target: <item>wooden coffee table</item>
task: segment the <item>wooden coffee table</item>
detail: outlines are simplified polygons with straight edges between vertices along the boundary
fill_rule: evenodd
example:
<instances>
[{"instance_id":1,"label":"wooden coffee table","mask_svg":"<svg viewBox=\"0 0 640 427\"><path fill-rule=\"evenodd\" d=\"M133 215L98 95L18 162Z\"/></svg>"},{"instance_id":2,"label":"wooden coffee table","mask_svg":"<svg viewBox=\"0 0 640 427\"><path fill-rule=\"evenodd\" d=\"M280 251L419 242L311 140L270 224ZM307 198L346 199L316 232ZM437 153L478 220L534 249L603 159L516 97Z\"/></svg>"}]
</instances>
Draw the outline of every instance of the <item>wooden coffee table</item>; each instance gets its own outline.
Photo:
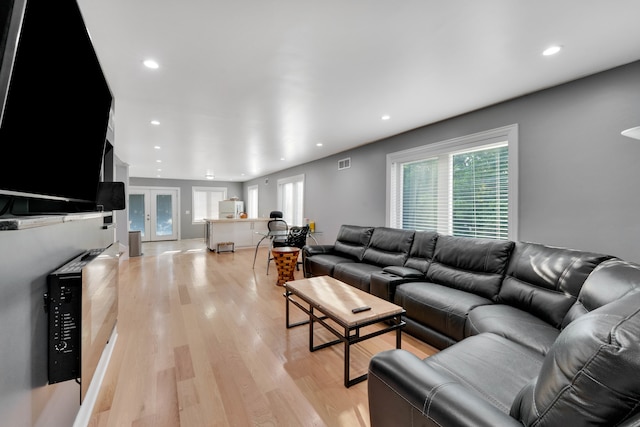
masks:
<instances>
[{"instance_id":1,"label":"wooden coffee table","mask_svg":"<svg viewBox=\"0 0 640 427\"><path fill-rule=\"evenodd\" d=\"M400 319L405 311L402 307L351 286L329 276L320 276L307 279L289 281L284 284L286 290L284 295L286 299L286 328L309 324L309 349L311 352L344 342L344 387L349 387L367 379L367 373L350 380L349 366L350 362L350 346L373 337L396 330L396 348L401 348L401 329L406 323ZM315 322L319 323L336 336L336 340L315 346L313 342L313 330ZM289 303L299 308L309 316L308 320L290 324L289 317ZM377 323L385 323L383 328L362 335L360 329ZM352 309L369 305L370 310L354 313ZM327 318L341 327L337 328L328 323Z\"/></svg>"}]
</instances>

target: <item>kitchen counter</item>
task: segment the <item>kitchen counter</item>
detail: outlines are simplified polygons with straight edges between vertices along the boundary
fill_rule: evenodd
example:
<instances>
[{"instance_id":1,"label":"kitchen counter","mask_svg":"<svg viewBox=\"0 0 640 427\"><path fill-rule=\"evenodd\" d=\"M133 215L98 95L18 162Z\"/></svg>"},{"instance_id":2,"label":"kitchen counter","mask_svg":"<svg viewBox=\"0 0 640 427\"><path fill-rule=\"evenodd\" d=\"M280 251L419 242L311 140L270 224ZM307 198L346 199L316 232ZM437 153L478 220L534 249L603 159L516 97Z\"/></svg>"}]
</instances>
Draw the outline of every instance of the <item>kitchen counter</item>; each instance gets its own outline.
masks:
<instances>
[{"instance_id":1,"label":"kitchen counter","mask_svg":"<svg viewBox=\"0 0 640 427\"><path fill-rule=\"evenodd\" d=\"M207 222L218 223L239 222L256 222L260 221L267 222L271 219L267 218L229 218L213 219L205 218L204 220Z\"/></svg>"},{"instance_id":2,"label":"kitchen counter","mask_svg":"<svg viewBox=\"0 0 640 427\"><path fill-rule=\"evenodd\" d=\"M228 219L224 219L205 219L206 224L205 229L205 242L209 250L215 251L218 243L226 243L233 242L236 249L256 246L258 242L268 230L267 224L270 218L232 218Z\"/></svg>"}]
</instances>

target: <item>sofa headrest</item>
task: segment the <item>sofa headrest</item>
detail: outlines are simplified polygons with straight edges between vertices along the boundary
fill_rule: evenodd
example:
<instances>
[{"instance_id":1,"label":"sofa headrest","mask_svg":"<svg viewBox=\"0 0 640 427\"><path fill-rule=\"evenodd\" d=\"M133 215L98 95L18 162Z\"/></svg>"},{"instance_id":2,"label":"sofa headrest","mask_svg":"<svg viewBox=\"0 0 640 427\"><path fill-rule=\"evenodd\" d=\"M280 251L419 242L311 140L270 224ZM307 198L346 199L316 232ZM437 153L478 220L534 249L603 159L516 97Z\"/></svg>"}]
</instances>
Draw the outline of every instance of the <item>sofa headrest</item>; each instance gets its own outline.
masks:
<instances>
[{"instance_id":1,"label":"sofa headrest","mask_svg":"<svg viewBox=\"0 0 640 427\"><path fill-rule=\"evenodd\" d=\"M438 235L433 260L426 274L429 281L480 295L489 299L494 299L499 291L513 245L511 241L502 240Z\"/></svg>"},{"instance_id":2,"label":"sofa headrest","mask_svg":"<svg viewBox=\"0 0 640 427\"><path fill-rule=\"evenodd\" d=\"M535 315L559 329L566 314L576 299L584 282L594 268L604 261L613 257L606 255L571 249L526 242L516 242L509 263L499 296L500 302L516 307Z\"/></svg>"},{"instance_id":3,"label":"sofa headrest","mask_svg":"<svg viewBox=\"0 0 640 427\"><path fill-rule=\"evenodd\" d=\"M584 283L576 301L567 314L563 322L563 328L575 319L608 303L623 297L625 295L640 290L640 265L615 258L606 261L597 266L587 278Z\"/></svg>"},{"instance_id":4,"label":"sofa headrest","mask_svg":"<svg viewBox=\"0 0 640 427\"><path fill-rule=\"evenodd\" d=\"M405 262L405 267L413 268L422 272L422 273L426 273L434 255L436 243L438 237L438 233L434 231L416 231L414 235L414 240L410 251L409 256Z\"/></svg>"},{"instance_id":5,"label":"sofa headrest","mask_svg":"<svg viewBox=\"0 0 640 427\"><path fill-rule=\"evenodd\" d=\"M363 256L363 261L370 264L382 266L402 266L407 258L414 239L415 231L385 227L376 227L373 232L368 245Z\"/></svg>"},{"instance_id":6,"label":"sofa headrest","mask_svg":"<svg viewBox=\"0 0 640 427\"><path fill-rule=\"evenodd\" d=\"M338 233L334 247L334 251L357 260L361 260L373 232L374 227L350 225L342 225Z\"/></svg>"},{"instance_id":7,"label":"sofa headrest","mask_svg":"<svg viewBox=\"0 0 640 427\"><path fill-rule=\"evenodd\" d=\"M640 291L633 292L576 319L563 330L546 356L537 379L523 388L516 398L510 413L526 425L616 425L637 413L640 406Z\"/></svg>"}]
</instances>

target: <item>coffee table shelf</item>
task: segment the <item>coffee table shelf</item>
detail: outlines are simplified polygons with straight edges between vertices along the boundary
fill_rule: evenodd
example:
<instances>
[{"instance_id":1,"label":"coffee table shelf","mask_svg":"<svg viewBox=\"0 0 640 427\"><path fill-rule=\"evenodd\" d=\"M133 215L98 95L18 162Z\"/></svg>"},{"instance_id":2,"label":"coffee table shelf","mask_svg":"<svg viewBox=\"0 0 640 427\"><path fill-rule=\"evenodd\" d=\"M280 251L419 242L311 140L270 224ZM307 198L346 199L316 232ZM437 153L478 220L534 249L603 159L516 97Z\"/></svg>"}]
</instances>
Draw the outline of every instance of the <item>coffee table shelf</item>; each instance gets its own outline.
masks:
<instances>
[{"instance_id":1,"label":"coffee table shelf","mask_svg":"<svg viewBox=\"0 0 640 427\"><path fill-rule=\"evenodd\" d=\"M363 341L396 330L396 348L401 348L401 329L405 324L401 317L405 310L401 307L344 283L328 276L321 276L305 279L285 282L286 314L286 328L309 324L309 351L313 352L340 343L344 343L344 387L349 387L368 379L366 374L350 379L350 346ZM336 336L335 340L316 345L314 343L313 323L318 323ZM290 303L308 315L309 319L294 323L290 323ZM361 333L362 328L378 323L385 323L384 328L371 332ZM352 313L351 309L362 306L371 306L370 310L357 313ZM327 320L334 322L339 328L332 326Z\"/></svg>"}]
</instances>

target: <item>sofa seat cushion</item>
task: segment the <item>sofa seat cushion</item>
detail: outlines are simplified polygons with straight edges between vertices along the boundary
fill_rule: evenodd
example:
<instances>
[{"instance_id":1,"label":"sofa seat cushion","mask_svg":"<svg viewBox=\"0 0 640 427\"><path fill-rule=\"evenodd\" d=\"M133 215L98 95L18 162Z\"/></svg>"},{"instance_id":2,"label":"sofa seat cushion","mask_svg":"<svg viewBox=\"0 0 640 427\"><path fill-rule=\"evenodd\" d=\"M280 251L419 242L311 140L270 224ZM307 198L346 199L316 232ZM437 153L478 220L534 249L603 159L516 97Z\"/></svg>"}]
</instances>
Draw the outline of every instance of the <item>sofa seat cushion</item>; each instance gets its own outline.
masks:
<instances>
[{"instance_id":1,"label":"sofa seat cushion","mask_svg":"<svg viewBox=\"0 0 640 427\"><path fill-rule=\"evenodd\" d=\"M513 401L523 387L536 377L543 363L544 357L537 352L507 339L491 333L485 333L470 337L425 359L425 363L465 387L473 390L485 399L505 413L509 414Z\"/></svg>"},{"instance_id":2,"label":"sofa seat cushion","mask_svg":"<svg viewBox=\"0 0 640 427\"><path fill-rule=\"evenodd\" d=\"M382 267L361 262L360 262L354 263L340 263L335 266L333 273L333 277L341 281L364 291L370 292L370 282L372 273L377 272L382 272Z\"/></svg>"},{"instance_id":3,"label":"sofa seat cushion","mask_svg":"<svg viewBox=\"0 0 640 427\"><path fill-rule=\"evenodd\" d=\"M465 326L467 315L474 307L493 303L491 300L475 294L428 282L409 282L397 286L394 298L394 303L402 306L406 311L405 316L425 325L436 331L457 341L462 340L465 336Z\"/></svg>"},{"instance_id":4,"label":"sofa seat cushion","mask_svg":"<svg viewBox=\"0 0 640 427\"><path fill-rule=\"evenodd\" d=\"M493 333L530 348L545 356L560 333L557 328L526 312L513 307L501 304L494 304L476 307L469 312L464 334L468 336L488 332Z\"/></svg>"},{"instance_id":5,"label":"sofa seat cushion","mask_svg":"<svg viewBox=\"0 0 640 427\"><path fill-rule=\"evenodd\" d=\"M335 266L341 263L353 263L356 261L344 256L329 254L319 254L305 259L306 273L311 276L318 276L327 275L332 276L334 271Z\"/></svg>"}]
</instances>

